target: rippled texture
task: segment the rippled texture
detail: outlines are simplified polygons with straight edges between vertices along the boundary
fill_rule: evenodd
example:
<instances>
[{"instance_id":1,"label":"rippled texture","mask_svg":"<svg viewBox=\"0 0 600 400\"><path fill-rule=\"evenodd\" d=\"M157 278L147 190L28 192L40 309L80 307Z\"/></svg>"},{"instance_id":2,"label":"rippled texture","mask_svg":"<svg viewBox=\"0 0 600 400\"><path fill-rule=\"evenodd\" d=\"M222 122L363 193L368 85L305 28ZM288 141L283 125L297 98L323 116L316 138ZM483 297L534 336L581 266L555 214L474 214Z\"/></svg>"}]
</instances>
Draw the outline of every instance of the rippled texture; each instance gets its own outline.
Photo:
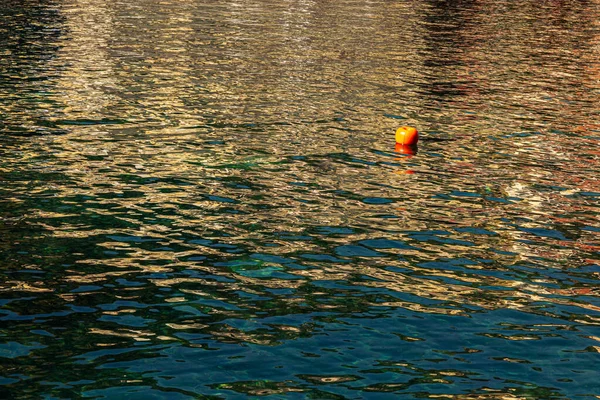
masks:
<instances>
[{"instance_id":1,"label":"rippled texture","mask_svg":"<svg viewBox=\"0 0 600 400\"><path fill-rule=\"evenodd\" d=\"M0 398L116 398L139 399L242 398L271 395L275 398L454 398L458 399L593 398L600 393L598 370L600 346L600 202L600 3L596 0L313 1L71 0L5 0L0 3L0 388ZM394 151L394 129L405 123L421 128L423 140L414 156Z\"/></svg>"}]
</instances>

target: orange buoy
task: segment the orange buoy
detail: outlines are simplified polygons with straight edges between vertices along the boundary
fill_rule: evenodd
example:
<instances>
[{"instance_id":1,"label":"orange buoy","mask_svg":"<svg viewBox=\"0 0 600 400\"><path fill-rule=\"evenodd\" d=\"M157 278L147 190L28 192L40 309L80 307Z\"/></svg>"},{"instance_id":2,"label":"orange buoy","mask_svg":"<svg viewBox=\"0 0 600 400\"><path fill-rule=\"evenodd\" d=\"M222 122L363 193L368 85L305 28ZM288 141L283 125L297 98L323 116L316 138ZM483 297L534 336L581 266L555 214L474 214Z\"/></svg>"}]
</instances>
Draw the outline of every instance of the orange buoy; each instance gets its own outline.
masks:
<instances>
[{"instance_id":1,"label":"orange buoy","mask_svg":"<svg viewBox=\"0 0 600 400\"><path fill-rule=\"evenodd\" d=\"M397 144L406 145L416 145L418 141L418 132L416 128L409 126L402 126L398 128L395 134L396 142Z\"/></svg>"}]
</instances>

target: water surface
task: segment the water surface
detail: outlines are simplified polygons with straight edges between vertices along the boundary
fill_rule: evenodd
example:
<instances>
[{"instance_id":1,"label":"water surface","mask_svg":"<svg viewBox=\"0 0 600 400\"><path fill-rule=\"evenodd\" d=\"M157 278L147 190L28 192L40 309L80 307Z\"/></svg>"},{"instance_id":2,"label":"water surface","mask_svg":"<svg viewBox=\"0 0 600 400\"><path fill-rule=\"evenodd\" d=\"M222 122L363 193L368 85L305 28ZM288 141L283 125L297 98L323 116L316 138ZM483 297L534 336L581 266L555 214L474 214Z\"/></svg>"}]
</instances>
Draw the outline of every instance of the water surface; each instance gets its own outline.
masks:
<instances>
[{"instance_id":1,"label":"water surface","mask_svg":"<svg viewBox=\"0 0 600 400\"><path fill-rule=\"evenodd\" d=\"M0 388L2 398L234 399L261 396L291 399L433 398L482 399L595 398L600 392L597 368L600 349L600 202L600 4L597 0L495 1L336 1L48 0L8 0L0 5ZM423 138L415 155L394 151L394 130L405 123L419 127Z\"/></svg>"}]
</instances>

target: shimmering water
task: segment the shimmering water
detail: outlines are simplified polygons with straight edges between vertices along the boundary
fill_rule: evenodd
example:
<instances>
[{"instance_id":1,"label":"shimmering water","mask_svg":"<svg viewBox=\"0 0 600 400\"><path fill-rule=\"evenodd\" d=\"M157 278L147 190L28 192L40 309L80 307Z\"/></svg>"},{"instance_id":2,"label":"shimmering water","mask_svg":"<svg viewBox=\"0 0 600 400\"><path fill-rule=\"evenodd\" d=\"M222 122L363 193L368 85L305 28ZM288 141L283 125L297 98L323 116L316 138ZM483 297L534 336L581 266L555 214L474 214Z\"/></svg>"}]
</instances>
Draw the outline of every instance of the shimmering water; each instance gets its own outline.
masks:
<instances>
[{"instance_id":1,"label":"shimmering water","mask_svg":"<svg viewBox=\"0 0 600 400\"><path fill-rule=\"evenodd\" d=\"M402 1L238 0L3 0L0 9L0 398L46 398L169 399L257 397L309 399L454 398L458 399L593 398L600 394L600 213L600 2L596 0ZM405 123L419 127L424 137L415 155L394 151L394 130Z\"/></svg>"}]
</instances>

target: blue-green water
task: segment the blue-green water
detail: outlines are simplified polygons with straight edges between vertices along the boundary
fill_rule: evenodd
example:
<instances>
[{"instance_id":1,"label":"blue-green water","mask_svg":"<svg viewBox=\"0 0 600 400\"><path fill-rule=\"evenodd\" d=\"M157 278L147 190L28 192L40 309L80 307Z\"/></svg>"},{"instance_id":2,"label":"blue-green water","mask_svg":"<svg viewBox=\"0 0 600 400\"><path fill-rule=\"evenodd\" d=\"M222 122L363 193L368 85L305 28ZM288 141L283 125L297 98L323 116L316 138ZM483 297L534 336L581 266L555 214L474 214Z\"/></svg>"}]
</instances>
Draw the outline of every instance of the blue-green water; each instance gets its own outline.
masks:
<instances>
[{"instance_id":1,"label":"blue-green water","mask_svg":"<svg viewBox=\"0 0 600 400\"><path fill-rule=\"evenodd\" d=\"M421 1L249 1L141 0L7 0L0 5L0 399L186 399L199 398L374 399L403 398L508 399L593 398L600 395L600 201L600 3L596 1ZM423 132L418 152L411 156L394 150L394 129L408 123Z\"/></svg>"}]
</instances>

